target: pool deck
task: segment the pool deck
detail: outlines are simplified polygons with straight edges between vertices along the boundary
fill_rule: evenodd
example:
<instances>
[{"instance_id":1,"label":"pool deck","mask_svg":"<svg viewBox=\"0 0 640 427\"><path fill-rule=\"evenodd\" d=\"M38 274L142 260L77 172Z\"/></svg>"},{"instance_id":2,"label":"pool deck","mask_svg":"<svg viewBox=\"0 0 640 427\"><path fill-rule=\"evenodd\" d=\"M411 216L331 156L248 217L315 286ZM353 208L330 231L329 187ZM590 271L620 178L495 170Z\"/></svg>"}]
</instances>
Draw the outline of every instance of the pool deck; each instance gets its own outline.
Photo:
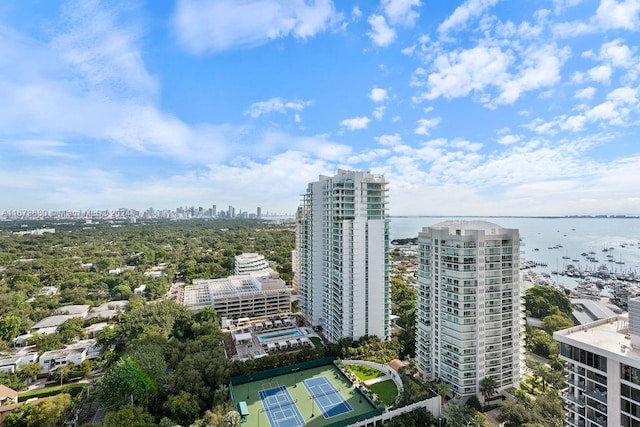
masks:
<instances>
[{"instance_id":1,"label":"pool deck","mask_svg":"<svg viewBox=\"0 0 640 427\"><path fill-rule=\"evenodd\" d=\"M234 337L238 334L250 334L252 339L235 344L236 354L233 359L242 360L246 360L264 357L270 354L267 350L268 343L277 343L285 341L303 338L320 337L310 327L285 325L277 328L273 327L266 329L264 328L256 329L253 324L261 322L254 322L254 323L233 329L229 333ZM297 330L299 334L288 336L282 335L273 337L268 339L264 339L264 335L275 334L283 334L288 332L292 333ZM284 349L279 348L273 351L279 352L286 351L297 351L305 347L299 344L297 347ZM315 348L314 343L310 341L304 344L311 348ZM263 338L262 342L259 337Z\"/></svg>"}]
</instances>

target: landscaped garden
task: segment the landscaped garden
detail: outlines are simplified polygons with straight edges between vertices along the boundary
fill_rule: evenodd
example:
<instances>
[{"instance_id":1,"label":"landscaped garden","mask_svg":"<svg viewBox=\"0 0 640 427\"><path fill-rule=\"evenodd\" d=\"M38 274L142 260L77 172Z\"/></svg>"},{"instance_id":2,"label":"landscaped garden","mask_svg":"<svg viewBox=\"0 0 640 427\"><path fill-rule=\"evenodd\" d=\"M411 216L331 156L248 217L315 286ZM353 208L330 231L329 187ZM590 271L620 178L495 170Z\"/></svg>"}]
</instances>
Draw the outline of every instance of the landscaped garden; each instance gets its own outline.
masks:
<instances>
[{"instance_id":1,"label":"landscaped garden","mask_svg":"<svg viewBox=\"0 0 640 427\"><path fill-rule=\"evenodd\" d=\"M387 380L375 383L368 386L378 397L385 407L388 407L394 404L395 401L398 394L397 386L392 379Z\"/></svg>"},{"instance_id":2,"label":"landscaped garden","mask_svg":"<svg viewBox=\"0 0 640 427\"><path fill-rule=\"evenodd\" d=\"M357 365L349 365L349 369L355 374L360 381L366 381L375 378L380 377L384 375L384 373L374 368L368 366L362 365Z\"/></svg>"}]
</instances>

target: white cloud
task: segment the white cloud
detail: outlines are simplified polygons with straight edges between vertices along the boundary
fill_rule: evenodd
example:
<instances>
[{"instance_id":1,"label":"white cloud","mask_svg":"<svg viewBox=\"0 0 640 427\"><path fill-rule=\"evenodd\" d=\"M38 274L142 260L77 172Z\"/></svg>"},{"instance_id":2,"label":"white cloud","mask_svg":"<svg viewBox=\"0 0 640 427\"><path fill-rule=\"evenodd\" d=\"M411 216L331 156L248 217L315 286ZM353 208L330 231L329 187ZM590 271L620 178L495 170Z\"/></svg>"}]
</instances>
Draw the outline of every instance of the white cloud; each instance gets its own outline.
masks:
<instances>
[{"instance_id":1,"label":"white cloud","mask_svg":"<svg viewBox=\"0 0 640 427\"><path fill-rule=\"evenodd\" d=\"M64 151L69 148L69 144L62 141L52 140L19 140L14 143L25 153L31 156L48 157L72 159L76 159L81 157L75 154Z\"/></svg>"},{"instance_id":2,"label":"white cloud","mask_svg":"<svg viewBox=\"0 0 640 427\"><path fill-rule=\"evenodd\" d=\"M369 117L364 116L360 117L356 117L342 120L340 123L341 126L350 130L361 130L367 128L370 121Z\"/></svg>"},{"instance_id":3,"label":"white cloud","mask_svg":"<svg viewBox=\"0 0 640 427\"><path fill-rule=\"evenodd\" d=\"M599 59L609 64L614 67L627 68L633 65L634 62L633 57L633 51L626 45L625 45L621 39L616 39L616 40L609 42L603 44L600 49Z\"/></svg>"},{"instance_id":4,"label":"white cloud","mask_svg":"<svg viewBox=\"0 0 640 427\"><path fill-rule=\"evenodd\" d=\"M638 92L637 88L626 87L623 87L612 90L607 96L607 100L613 101L619 104L634 104L638 102L638 97L637 99Z\"/></svg>"},{"instance_id":5,"label":"white cloud","mask_svg":"<svg viewBox=\"0 0 640 427\"><path fill-rule=\"evenodd\" d=\"M541 119L535 120L526 127L540 134L552 134L556 133L556 129L573 132L578 132L586 130L589 125L593 124L619 126L623 126L629 123L629 117L632 111L638 108L638 89L630 87L621 87L615 89L609 93L604 101L590 108L582 105L579 113L568 116L562 115L546 122Z\"/></svg>"},{"instance_id":6,"label":"white cloud","mask_svg":"<svg viewBox=\"0 0 640 427\"><path fill-rule=\"evenodd\" d=\"M609 84L612 73L612 68L608 65L602 65L600 66L594 67L588 70L586 74L589 80L597 82L604 84Z\"/></svg>"},{"instance_id":7,"label":"white cloud","mask_svg":"<svg viewBox=\"0 0 640 427\"><path fill-rule=\"evenodd\" d=\"M497 99L497 103L502 104L511 104L517 100L523 92L529 91L545 87L550 87L560 80L561 68L568 57L568 49L559 50L554 45L548 45L540 48L530 49L523 53L523 60L521 64L519 73L511 79L500 84L501 92Z\"/></svg>"},{"instance_id":8,"label":"white cloud","mask_svg":"<svg viewBox=\"0 0 640 427\"><path fill-rule=\"evenodd\" d=\"M351 14L352 21L357 22L359 22L362 17L362 12L358 6L357 5L353 7Z\"/></svg>"},{"instance_id":9,"label":"white cloud","mask_svg":"<svg viewBox=\"0 0 640 427\"><path fill-rule=\"evenodd\" d=\"M61 10L65 19L72 24L64 28L65 32L56 37L51 43L51 47L59 60L73 71L92 91L101 93L105 96L122 96L128 98L144 98L155 95L157 88L156 78L152 77L145 67L139 45L139 31L134 23L130 24L130 28L120 27L116 24L122 18L117 10L98 7L98 3L90 1L67 3Z\"/></svg>"},{"instance_id":10,"label":"white cloud","mask_svg":"<svg viewBox=\"0 0 640 427\"><path fill-rule=\"evenodd\" d=\"M385 146L395 146L400 144L401 140L401 138L399 134L394 134L392 135L382 135L378 137L375 138L378 143Z\"/></svg>"},{"instance_id":11,"label":"white cloud","mask_svg":"<svg viewBox=\"0 0 640 427\"><path fill-rule=\"evenodd\" d=\"M244 114L254 118L256 118L262 115L267 114L272 112L285 113L289 110L297 111L301 111L308 106L311 105L311 101L301 101L297 100L289 101L283 99L279 97L275 97L266 101L254 102Z\"/></svg>"},{"instance_id":12,"label":"white cloud","mask_svg":"<svg viewBox=\"0 0 640 427\"><path fill-rule=\"evenodd\" d=\"M428 136L430 134L430 130L434 128L441 122L441 117L426 119L419 119L417 122L417 126L413 133L420 135Z\"/></svg>"},{"instance_id":13,"label":"white cloud","mask_svg":"<svg viewBox=\"0 0 640 427\"><path fill-rule=\"evenodd\" d=\"M438 33L445 34L451 31L460 31L465 29L469 20L479 17L488 9L494 6L498 0L467 0L462 5L457 7L454 11L438 28Z\"/></svg>"},{"instance_id":14,"label":"white cloud","mask_svg":"<svg viewBox=\"0 0 640 427\"><path fill-rule=\"evenodd\" d=\"M640 28L640 3L636 0L601 0L595 14L590 18L588 22L577 21L557 23L553 27L554 34L561 37L572 37L580 35L611 30L622 30L635 31Z\"/></svg>"},{"instance_id":15,"label":"white cloud","mask_svg":"<svg viewBox=\"0 0 640 427\"><path fill-rule=\"evenodd\" d=\"M376 149L362 152L348 157L347 163L352 164L370 163L389 155L390 150L386 149Z\"/></svg>"},{"instance_id":16,"label":"white cloud","mask_svg":"<svg viewBox=\"0 0 640 427\"><path fill-rule=\"evenodd\" d=\"M419 15L413 8L421 6L421 0L381 0L381 5L390 24L395 25L399 24L407 26L413 26Z\"/></svg>"},{"instance_id":17,"label":"white cloud","mask_svg":"<svg viewBox=\"0 0 640 427\"><path fill-rule=\"evenodd\" d=\"M594 19L597 24L604 30L616 29L633 30L637 30L640 26L638 15L640 11L640 3L636 0L624 0L620 1L614 0L601 0Z\"/></svg>"},{"instance_id":18,"label":"white cloud","mask_svg":"<svg viewBox=\"0 0 640 427\"><path fill-rule=\"evenodd\" d=\"M373 117L377 120L383 120L381 119L385 116L384 115L386 108L385 106L377 106L372 113Z\"/></svg>"},{"instance_id":19,"label":"white cloud","mask_svg":"<svg viewBox=\"0 0 640 427\"><path fill-rule=\"evenodd\" d=\"M473 91L481 91L487 86L492 85L496 86L503 82L508 80L507 70L514 60L512 53L503 51L499 47L480 44L472 48L442 53L437 56L433 63L434 71L428 75L427 82L428 91L422 94L422 98L432 100L442 96L448 98L464 97Z\"/></svg>"},{"instance_id":20,"label":"white cloud","mask_svg":"<svg viewBox=\"0 0 640 427\"><path fill-rule=\"evenodd\" d=\"M302 0L285 1L281 0L219 0L211 2L200 0L179 0L174 17L174 27L180 43L191 52L199 54L209 51L216 52L238 47L250 47L260 45L274 39L290 36L300 39L306 39L326 30L342 20L342 16L336 12L332 0L316 0L311 2Z\"/></svg>"},{"instance_id":21,"label":"white cloud","mask_svg":"<svg viewBox=\"0 0 640 427\"><path fill-rule=\"evenodd\" d=\"M553 0L554 7L554 11L556 15L560 14L564 9L576 6L582 2L582 0Z\"/></svg>"},{"instance_id":22,"label":"white cloud","mask_svg":"<svg viewBox=\"0 0 640 427\"><path fill-rule=\"evenodd\" d=\"M498 139L498 143L504 145L509 145L514 144L520 141L522 137L519 135L507 134Z\"/></svg>"},{"instance_id":23,"label":"white cloud","mask_svg":"<svg viewBox=\"0 0 640 427\"><path fill-rule=\"evenodd\" d=\"M376 102L380 102L384 101L387 97L387 92L386 90L382 88L374 87L371 91L369 95L369 97L372 101Z\"/></svg>"},{"instance_id":24,"label":"white cloud","mask_svg":"<svg viewBox=\"0 0 640 427\"><path fill-rule=\"evenodd\" d=\"M460 98L472 94L476 100L490 108L503 104L512 104L522 97L524 93L540 89L551 89L560 81L562 68L569 56L569 48L559 48L553 44L538 45L534 39L528 46L514 41L512 45L503 46L496 40L486 39L480 41L476 46L466 49L459 48L449 51L441 49L430 63L430 69L418 68L412 77L411 87L426 87L425 91L414 97L414 103L426 100L434 100L440 97L451 98Z\"/></svg>"},{"instance_id":25,"label":"white cloud","mask_svg":"<svg viewBox=\"0 0 640 427\"><path fill-rule=\"evenodd\" d=\"M387 46L391 44L395 40L396 36L395 30L388 25L384 16L380 15L372 15L368 17L368 21L371 26L371 30L367 33L373 42L378 46Z\"/></svg>"},{"instance_id":26,"label":"white cloud","mask_svg":"<svg viewBox=\"0 0 640 427\"><path fill-rule=\"evenodd\" d=\"M589 86L576 91L574 95L574 98L579 99L589 100L590 99L595 95L596 91L595 87Z\"/></svg>"}]
</instances>

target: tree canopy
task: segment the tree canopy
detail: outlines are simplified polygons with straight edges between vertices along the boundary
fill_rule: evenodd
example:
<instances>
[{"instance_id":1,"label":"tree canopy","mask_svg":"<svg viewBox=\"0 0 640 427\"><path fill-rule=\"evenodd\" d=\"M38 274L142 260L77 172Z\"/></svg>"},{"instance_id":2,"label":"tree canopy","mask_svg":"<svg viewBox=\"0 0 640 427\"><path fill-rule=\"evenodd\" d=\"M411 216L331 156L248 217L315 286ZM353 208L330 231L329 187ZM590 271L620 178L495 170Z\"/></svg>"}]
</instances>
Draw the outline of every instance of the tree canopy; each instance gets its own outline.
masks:
<instances>
[{"instance_id":1,"label":"tree canopy","mask_svg":"<svg viewBox=\"0 0 640 427\"><path fill-rule=\"evenodd\" d=\"M525 307L527 312L530 316L542 319L547 316L552 314L561 313L569 317L572 312L571 302L564 292L552 287L544 286L535 286L528 289L525 293Z\"/></svg>"}]
</instances>

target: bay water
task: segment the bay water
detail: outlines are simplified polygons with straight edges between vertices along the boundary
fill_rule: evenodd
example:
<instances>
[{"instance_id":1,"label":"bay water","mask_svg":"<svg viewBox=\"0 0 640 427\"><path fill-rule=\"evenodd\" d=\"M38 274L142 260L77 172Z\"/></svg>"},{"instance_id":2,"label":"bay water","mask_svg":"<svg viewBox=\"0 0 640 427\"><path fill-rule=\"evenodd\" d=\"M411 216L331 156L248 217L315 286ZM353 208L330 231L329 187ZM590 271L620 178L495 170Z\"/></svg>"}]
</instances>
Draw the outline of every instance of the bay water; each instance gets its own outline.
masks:
<instances>
[{"instance_id":1,"label":"bay water","mask_svg":"<svg viewBox=\"0 0 640 427\"><path fill-rule=\"evenodd\" d=\"M519 228L521 240L521 259L546 264L546 267L537 267L537 271L546 272L562 270L566 265L571 264L583 270L595 270L601 265L606 265L611 272L640 272L640 218L586 217L563 217L559 218L539 217L390 217L390 239L417 237L422 228L447 220L480 220L492 222L504 228ZM554 275L554 280L570 288L574 287L576 282L572 279ZM582 253L595 257L597 261L588 261Z\"/></svg>"}]
</instances>

